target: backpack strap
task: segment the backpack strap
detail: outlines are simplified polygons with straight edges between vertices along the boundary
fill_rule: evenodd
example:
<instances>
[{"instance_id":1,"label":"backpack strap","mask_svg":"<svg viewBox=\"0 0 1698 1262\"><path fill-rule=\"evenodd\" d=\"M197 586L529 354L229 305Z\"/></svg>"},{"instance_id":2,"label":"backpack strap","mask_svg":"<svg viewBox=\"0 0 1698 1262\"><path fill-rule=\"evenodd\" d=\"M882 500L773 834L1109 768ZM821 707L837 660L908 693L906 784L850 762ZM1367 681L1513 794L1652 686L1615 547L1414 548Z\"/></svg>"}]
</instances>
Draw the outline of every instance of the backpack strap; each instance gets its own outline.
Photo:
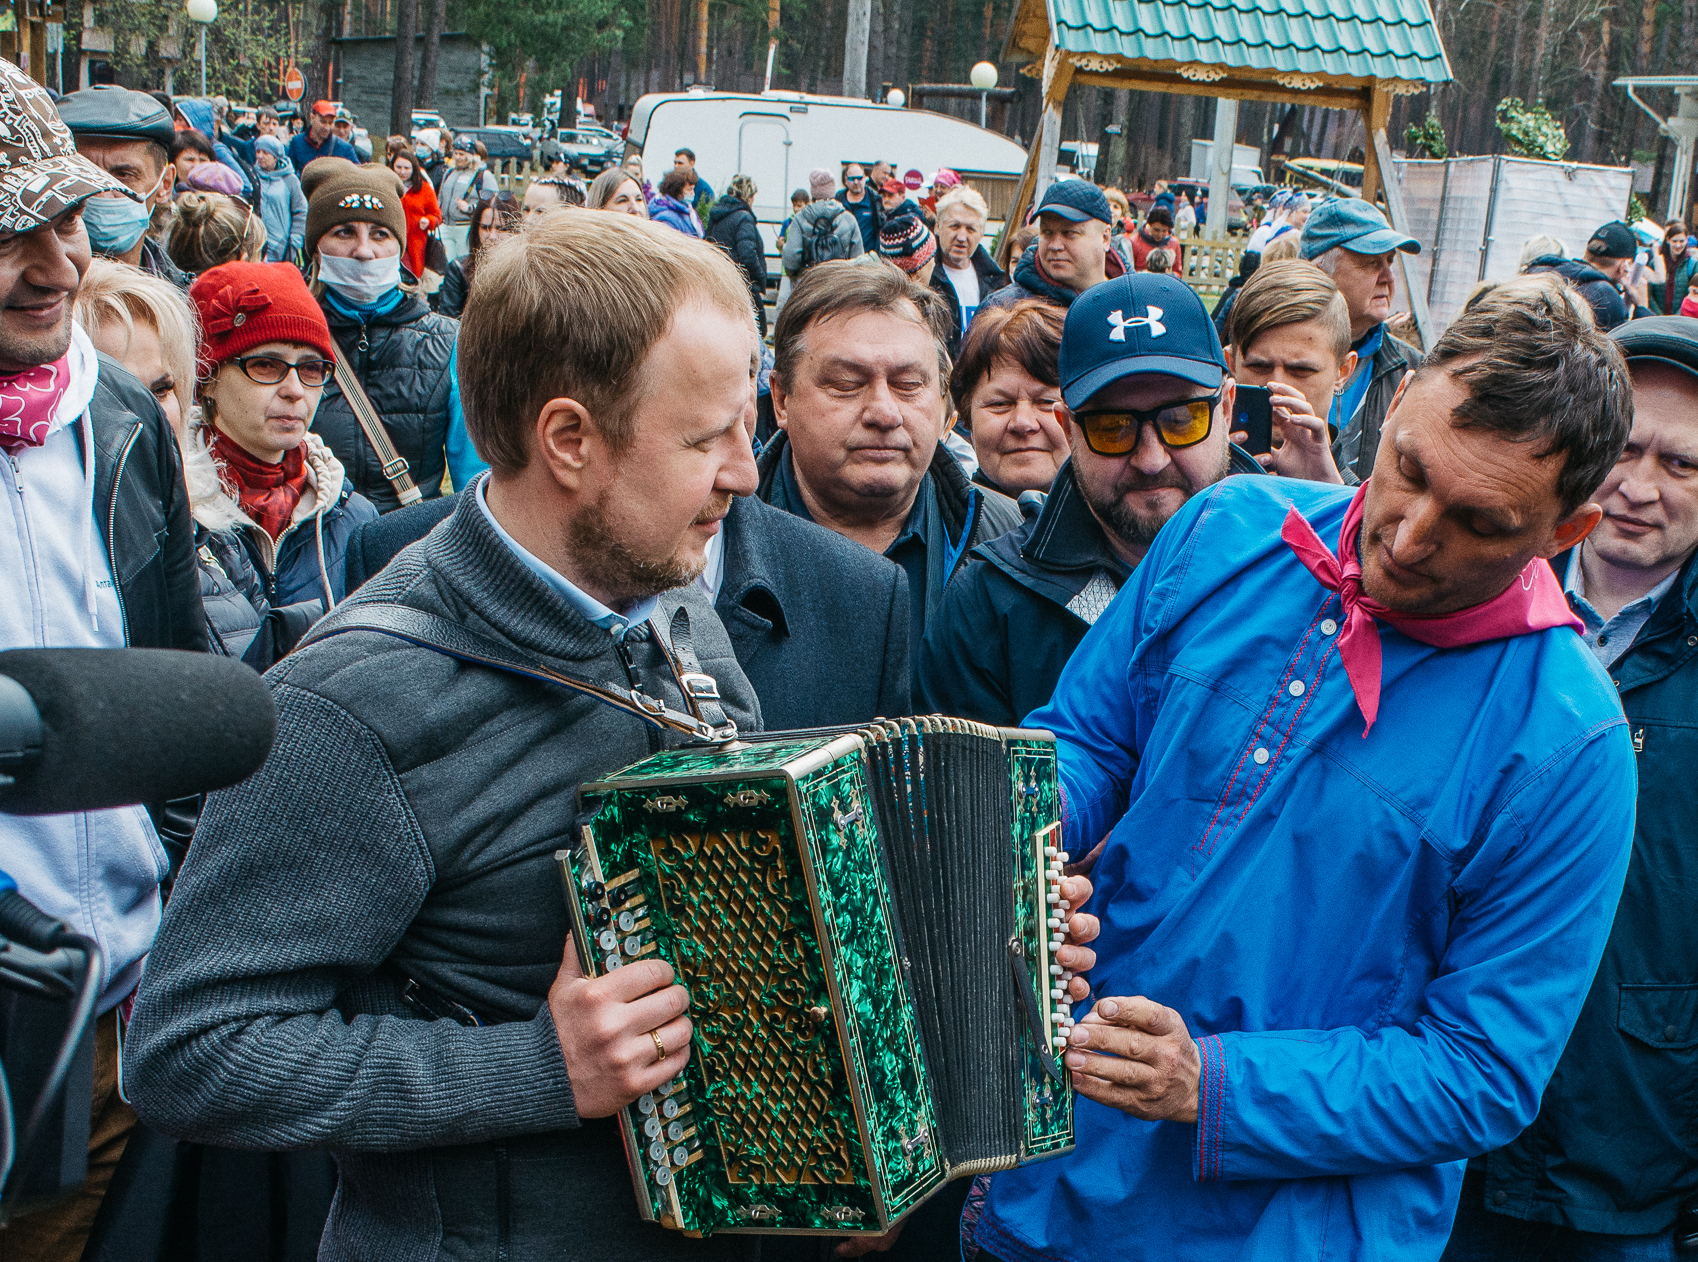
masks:
<instances>
[{"instance_id":1,"label":"backpack strap","mask_svg":"<svg viewBox=\"0 0 1698 1262\"><path fill-rule=\"evenodd\" d=\"M737 739L737 728L720 707L716 681L696 669L692 651L682 672L675 662L672 667L686 696L701 717L675 711L658 698L611 683L596 685L561 674L541 659L511 644L498 642L451 621L407 606L383 602L360 603L343 606L317 624L298 647L351 631L369 631L387 635L455 659L558 686L589 697L661 729L680 733L702 742L720 744ZM688 614L684 613L685 647L689 651ZM679 621L675 616L673 625L676 636Z\"/></svg>"}]
</instances>

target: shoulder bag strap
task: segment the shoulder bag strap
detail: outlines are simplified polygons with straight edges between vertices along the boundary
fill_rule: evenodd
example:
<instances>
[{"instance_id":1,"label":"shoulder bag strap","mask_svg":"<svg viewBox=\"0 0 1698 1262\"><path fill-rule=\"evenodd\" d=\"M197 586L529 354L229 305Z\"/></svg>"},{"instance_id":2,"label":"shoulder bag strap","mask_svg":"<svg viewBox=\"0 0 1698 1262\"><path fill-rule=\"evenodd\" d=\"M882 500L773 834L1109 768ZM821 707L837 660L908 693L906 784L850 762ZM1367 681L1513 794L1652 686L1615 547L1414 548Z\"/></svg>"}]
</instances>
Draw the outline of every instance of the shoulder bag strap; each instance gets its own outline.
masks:
<instances>
[{"instance_id":1,"label":"shoulder bag strap","mask_svg":"<svg viewBox=\"0 0 1698 1262\"><path fill-rule=\"evenodd\" d=\"M392 484L403 507L418 502L424 497L411 478L407 463L396 451L386 429L338 345L334 354L334 377L370 444L380 460L383 474Z\"/></svg>"},{"instance_id":2,"label":"shoulder bag strap","mask_svg":"<svg viewBox=\"0 0 1698 1262\"><path fill-rule=\"evenodd\" d=\"M703 742L722 743L737 738L737 729L718 707L717 689L711 677L686 670L679 678L693 706L706 694L693 681L706 679L719 722L674 711L660 699L612 683L596 685L561 674L538 658L510 644L499 643L456 623L403 605L374 602L345 606L316 625L297 647L351 631L370 631L387 635L459 660L549 683L587 696L662 729L677 732Z\"/></svg>"}]
</instances>

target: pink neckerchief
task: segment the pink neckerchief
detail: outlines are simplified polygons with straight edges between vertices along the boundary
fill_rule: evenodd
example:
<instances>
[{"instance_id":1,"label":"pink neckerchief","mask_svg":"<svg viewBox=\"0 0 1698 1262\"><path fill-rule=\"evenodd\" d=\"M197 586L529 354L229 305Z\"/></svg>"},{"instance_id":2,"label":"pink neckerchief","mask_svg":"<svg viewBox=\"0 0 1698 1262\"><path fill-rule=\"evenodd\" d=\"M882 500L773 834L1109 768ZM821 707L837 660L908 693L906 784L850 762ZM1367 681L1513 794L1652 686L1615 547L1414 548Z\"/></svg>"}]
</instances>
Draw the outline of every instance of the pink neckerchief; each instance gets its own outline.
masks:
<instances>
[{"instance_id":1,"label":"pink neckerchief","mask_svg":"<svg viewBox=\"0 0 1698 1262\"><path fill-rule=\"evenodd\" d=\"M0 375L0 443L8 452L15 453L26 447L39 447L48 436L55 413L70 384L69 352L56 361L32 367L16 374Z\"/></svg>"},{"instance_id":2,"label":"pink neckerchief","mask_svg":"<svg viewBox=\"0 0 1698 1262\"><path fill-rule=\"evenodd\" d=\"M1430 616L1406 615L1384 608L1362 592L1358 540L1369 482L1361 483L1343 520L1337 553L1328 550L1310 523L1292 505L1282 524L1281 537L1323 587L1339 593L1345 612L1344 626L1338 637L1338 651L1365 721L1364 739L1377 718L1381 678L1381 643L1375 619L1384 621L1414 640L1435 647L1458 647L1565 625L1580 633L1584 627L1572 612L1547 561L1535 557L1503 592L1488 602L1447 614Z\"/></svg>"}]
</instances>

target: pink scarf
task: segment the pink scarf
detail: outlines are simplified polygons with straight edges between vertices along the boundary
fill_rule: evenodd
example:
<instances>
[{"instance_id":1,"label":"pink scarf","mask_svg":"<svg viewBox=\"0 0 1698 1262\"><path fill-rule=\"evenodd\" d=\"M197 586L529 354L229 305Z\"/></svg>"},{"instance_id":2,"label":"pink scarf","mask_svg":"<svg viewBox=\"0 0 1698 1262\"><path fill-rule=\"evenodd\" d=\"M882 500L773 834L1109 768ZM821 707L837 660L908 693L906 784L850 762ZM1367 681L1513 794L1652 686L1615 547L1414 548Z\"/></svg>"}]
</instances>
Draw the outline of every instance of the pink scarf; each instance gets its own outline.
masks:
<instances>
[{"instance_id":1,"label":"pink scarf","mask_svg":"<svg viewBox=\"0 0 1698 1262\"><path fill-rule=\"evenodd\" d=\"M0 375L0 445L13 454L26 447L39 447L46 439L55 413L70 384L69 352L57 361L32 367L16 374Z\"/></svg>"},{"instance_id":2,"label":"pink scarf","mask_svg":"<svg viewBox=\"0 0 1698 1262\"><path fill-rule=\"evenodd\" d=\"M1328 550L1310 523L1293 507L1289 508L1280 536L1322 586L1341 595L1346 621L1338 637L1339 655L1366 723L1363 734L1366 738L1377 717L1381 678L1381 647L1376 618L1426 645L1448 649L1565 625L1580 633L1584 627L1572 612L1548 562L1535 557L1503 592L1488 602L1447 614L1428 616L1402 614L1383 607L1363 593L1358 545L1368 483L1362 482L1343 521L1337 553Z\"/></svg>"}]
</instances>

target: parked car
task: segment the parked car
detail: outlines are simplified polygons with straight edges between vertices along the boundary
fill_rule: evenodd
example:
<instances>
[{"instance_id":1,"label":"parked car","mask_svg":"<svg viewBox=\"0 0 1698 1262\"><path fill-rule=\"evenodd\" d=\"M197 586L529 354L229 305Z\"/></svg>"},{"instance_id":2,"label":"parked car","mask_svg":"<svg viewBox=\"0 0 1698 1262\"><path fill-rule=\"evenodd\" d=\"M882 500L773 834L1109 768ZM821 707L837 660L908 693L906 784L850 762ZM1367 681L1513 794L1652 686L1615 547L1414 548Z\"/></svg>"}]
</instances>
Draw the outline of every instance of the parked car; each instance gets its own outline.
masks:
<instances>
[{"instance_id":1,"label":"parked car","mask_svg":"<svg viewBox=\"0 0 1698 1262\"><path fill-rule=\"evenodd\" d=\"M533 157L533 149L530 138L521 128L500 126L458 129L454 133L455 138L468 137L483 144L490 162L511 160L530 161Z\"/></svg>"},{"instance_id":2,"label":"parked car","mask_svg":"<svg viewBox=\"0 0 1698 1262\"><path fill-rule=\"evenodd\" d=\"M623 146L622 142L615 136L601 128L578 128L561 130L556 137L554 142L570 167L581 169L595 175L619 162Z\"/></svg>"},{"instance_id":3,"label":"parked car","mask_svg":"<svg viewBox=\"0 0 1698 1262\"><path fill-rule=\"evenodd\" d=\"M1169 189L1176 194L1182 191L1190 192L1194 204L1200 205L1203 198L1207 197L1209 190L1209 181L1186 177L1169 180ZM1228 230L1235 232L1244 231L1247 227L1244 202L1241 195L1234 189L1229 197L1228 204Z\"/></svg>"}]
</instances>

